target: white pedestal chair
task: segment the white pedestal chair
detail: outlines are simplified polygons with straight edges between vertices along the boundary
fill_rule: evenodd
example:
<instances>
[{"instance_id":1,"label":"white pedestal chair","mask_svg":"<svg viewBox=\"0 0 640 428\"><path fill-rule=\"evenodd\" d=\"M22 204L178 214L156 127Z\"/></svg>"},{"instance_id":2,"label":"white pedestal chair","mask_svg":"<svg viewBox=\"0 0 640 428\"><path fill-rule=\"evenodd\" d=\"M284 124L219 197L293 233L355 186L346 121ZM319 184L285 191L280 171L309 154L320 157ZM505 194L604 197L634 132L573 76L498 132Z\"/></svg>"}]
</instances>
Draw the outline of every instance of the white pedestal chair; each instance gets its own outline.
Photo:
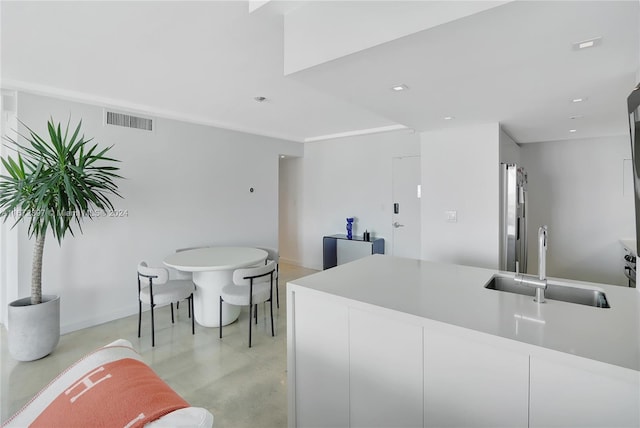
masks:
<instances>
[{"instance_id":1,"label":"white pedestal chair","mask_svg":"<svg viewBox=\"0 0 640 428\"><path fill-rule=\"evenodd\" d=\"M220 326L219 337L222 338L222 303L225 302L229 304L240 306L249 306L249 348L251 347L252 317L257 325L257 304L269 301L270 305L271 324L272 336L275 336L273 318L272 296L275 271L275 261L269 261L266 265L262 266L236 269L233 274L233 284L228 284L221 290L219 311L220 315Z\"/></svg>"},{"instance_id":2,"label":"white pedestal chair","mask_svg":"<svg viewBox=\"0 0 640 428\"><path fill-rule=\"evenodd\" d=\"M160 267L150 267L143 261L138 266L138 288L139 306L138 337L141 337L141 328L142 306L143 303L150 305L151 319L152 346L155 346L154 311L155 306L171 305L171 319L174 324L174 317L173 302L184 299L188 300L190 310L189 313L191 319L192 329L192 334L195 334L195 328L193 312L193 294L195 286L191 280L169 280L169 273L167 269Z\"/></svg>"},{"instance_id":3,"label":"white pedestal chair","mask_svg":"<svg viewBox=\"0 0 640 428\"><path fill-rule=\"evenodd\" d=\"M265 264L270 261L274 261L276 270L274 275L277 303L277 308L279 308L279 253L277 249L261 247L258 248L267 252L268 254L267 260L265 260Z\"/></svg>"}]
</instances>

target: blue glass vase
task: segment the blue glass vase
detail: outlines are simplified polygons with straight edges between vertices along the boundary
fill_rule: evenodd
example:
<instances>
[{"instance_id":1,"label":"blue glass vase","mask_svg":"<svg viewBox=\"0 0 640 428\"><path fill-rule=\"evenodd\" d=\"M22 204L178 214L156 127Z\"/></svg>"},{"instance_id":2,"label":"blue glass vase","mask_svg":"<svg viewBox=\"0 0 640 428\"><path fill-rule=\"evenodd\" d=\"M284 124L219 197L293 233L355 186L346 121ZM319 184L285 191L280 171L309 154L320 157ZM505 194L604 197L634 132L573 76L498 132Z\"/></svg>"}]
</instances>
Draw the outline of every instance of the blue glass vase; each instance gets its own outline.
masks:
<instances>
[{"instance_id":1,"label":"blue glass vase","mask_svg":"<svg viewBox=\"0 0 640 428\"><path fill-rule=\"evenodd\" d=\"M347 223L346 225L347 235L347 239L351 240L353 236L352 233L354 218L346 218Z\"/></svg>"}]
</instances>

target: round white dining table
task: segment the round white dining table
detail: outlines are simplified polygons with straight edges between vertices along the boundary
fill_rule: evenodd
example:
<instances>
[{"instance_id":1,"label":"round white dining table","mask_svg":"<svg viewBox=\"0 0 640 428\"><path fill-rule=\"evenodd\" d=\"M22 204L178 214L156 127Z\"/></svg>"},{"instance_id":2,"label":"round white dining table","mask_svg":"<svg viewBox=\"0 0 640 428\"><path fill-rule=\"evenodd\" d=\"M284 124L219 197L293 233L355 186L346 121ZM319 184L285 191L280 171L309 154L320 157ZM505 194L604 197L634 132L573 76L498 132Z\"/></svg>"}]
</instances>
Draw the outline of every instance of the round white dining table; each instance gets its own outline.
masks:
<instances>
[{"instance_id":1,"label":"round white dining table","mask_svg":"<svg viewBox=\"0 0 640 428\"><path fill-rule=\"evenodd\" d=\"M192 272L194 282L196 287L194 294L194 313L196 322L202 326L211 327L219 327L220 323L219 314L219 299L221 290L224 286L233 282L233 271L236 269L256 265L264 262L268 256L267 252L261 249L246 247L207 247L177 252L166 257L163 261L166 266L185 272ZM222 313L222 326L229 324L238 318L240 311L240 307L223 302Z\"/></svg>"}]
</instances>

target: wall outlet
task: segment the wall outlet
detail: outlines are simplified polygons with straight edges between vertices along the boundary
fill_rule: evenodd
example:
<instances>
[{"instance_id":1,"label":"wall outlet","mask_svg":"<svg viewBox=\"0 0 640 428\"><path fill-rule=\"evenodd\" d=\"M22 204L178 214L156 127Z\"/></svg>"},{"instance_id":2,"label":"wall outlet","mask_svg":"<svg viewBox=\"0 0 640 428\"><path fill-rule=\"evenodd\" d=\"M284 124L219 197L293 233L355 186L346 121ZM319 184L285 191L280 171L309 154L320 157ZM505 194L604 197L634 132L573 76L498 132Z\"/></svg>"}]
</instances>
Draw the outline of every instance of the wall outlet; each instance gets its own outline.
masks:
<instances>
[{"instance_id":1,"label":"wall outlet","mask_svg":"<svg viewBox=\"0 0 640 428\"><path fill-rule=\"evenodd\" d=\"M457 211L455 210L451 210L449 211L445 211L445 218L447 222L456 223L457 221Z\"/></svg>"}]
</instances>

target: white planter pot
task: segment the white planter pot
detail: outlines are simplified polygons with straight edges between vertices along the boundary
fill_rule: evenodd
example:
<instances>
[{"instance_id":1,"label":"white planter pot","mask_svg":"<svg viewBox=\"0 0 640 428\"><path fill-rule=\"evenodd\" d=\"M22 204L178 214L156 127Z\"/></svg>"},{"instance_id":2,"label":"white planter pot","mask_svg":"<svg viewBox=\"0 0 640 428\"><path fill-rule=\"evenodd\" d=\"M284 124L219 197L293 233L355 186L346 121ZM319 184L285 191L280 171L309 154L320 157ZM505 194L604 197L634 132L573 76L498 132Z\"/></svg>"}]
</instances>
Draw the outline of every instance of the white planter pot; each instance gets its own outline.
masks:
<instances>
[{"instance_id":1,"label":"white planter pot","mask_svg":"<svg viewBox=\"0 0 640 428\"><path fill-rule=\"evenodd\" d=\"M60 335L60 296L43 295L41 304L31 305L29 297L10 302L8 309L8 346L11 356L18 361L33 361L44 357L52 352L58 344Z\"/></svg>"}]
</instances>

